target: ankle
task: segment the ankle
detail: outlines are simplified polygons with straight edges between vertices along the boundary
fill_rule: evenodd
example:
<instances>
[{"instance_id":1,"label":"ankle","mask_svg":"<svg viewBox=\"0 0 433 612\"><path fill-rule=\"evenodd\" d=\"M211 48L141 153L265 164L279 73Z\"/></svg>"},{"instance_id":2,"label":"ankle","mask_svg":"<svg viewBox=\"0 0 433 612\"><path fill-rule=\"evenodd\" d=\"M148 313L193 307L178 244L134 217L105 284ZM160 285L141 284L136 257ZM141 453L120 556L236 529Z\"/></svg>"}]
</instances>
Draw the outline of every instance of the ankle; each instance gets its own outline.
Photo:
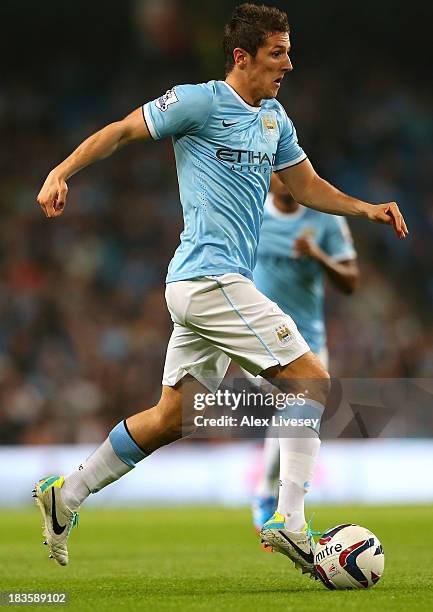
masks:
<instances>
[{"instance_id":1,"label":"ankle","mask_svg":"<svg viewBox=\"0 0 433 612\"><path fill-rule=\"evenodd\" d=\"M289 530L289 531L298 532L302 531L306 523L304 512L303 510L301 511L294 511L290 513L284 515L285 519L285 528Z\"/></svg>"}]
</instances>

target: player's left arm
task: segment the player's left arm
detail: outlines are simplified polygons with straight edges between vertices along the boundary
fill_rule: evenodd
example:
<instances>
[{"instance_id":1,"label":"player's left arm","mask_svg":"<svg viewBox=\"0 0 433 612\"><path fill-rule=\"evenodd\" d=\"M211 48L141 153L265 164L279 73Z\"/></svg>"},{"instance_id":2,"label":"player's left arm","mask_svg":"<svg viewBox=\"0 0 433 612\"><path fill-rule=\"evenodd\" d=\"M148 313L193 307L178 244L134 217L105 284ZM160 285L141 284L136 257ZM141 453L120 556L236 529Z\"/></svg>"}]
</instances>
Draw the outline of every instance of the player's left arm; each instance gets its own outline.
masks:
<instances>
[{"instance_id":1,"label":"player's left arm","mask_svg":"<svg viewBox=\"0 0 433 612\"><path fill-rule=\"evenodd\" d=\"M362 216L373 222L392 225L396 234L400 238L405 238L408 233L406 223L395 201L381 204L373 204L353 198L340 191L325 180L318 176L309 160L305 158L302 162L279 171L279 177L287 185L296 201L308 207L327 213L346 216Z\"/></svg>"},{"instance_id":2,"label":"player's left arm","mask_svg":"<svg viewBox=\"0 0 433 612\"><path fill-rule=\"evenodd\" d=\"M295 241L294 250L296 255L309 257L319 263L334 286L342 292L346 294L351 294L359 287L359 270L356 258L353 258L341 261L333 257L324 250L309 237L300 237Z\"/></svg>"}]
</instances>

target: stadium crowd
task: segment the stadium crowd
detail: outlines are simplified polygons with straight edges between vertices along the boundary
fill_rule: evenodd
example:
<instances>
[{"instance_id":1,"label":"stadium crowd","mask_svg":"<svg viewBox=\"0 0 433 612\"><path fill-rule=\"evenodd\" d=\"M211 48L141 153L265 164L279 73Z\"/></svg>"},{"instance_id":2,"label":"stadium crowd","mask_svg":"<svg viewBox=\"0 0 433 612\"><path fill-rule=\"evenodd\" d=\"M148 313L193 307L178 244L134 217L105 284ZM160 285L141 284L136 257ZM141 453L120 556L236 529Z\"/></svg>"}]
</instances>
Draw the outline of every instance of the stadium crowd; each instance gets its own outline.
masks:
<instances>
[{"instance_id":1,"label":"stadium crowd","mask_svg":"<svg viewBox=\"0 0 433 612\"><path fill-rule=\"evenodd\" d=\"M202 32L213 33L214 23L204 16L199 28L177 32L177 37L161 36L153 19L154 37L140 50L142 28L149 30L149 16L142 15L136 2L134 47L137 57L131 64L115 62L102 80L98 78L98 61L85 63L65 52L54 61L59 73L54 87L10 72L0 85L0 120L5 144L0 150L2 222L0 228L0 440L1 444L89 442L104 440L107 430L123 416L152 404L158 396L166 346L172 327L164 302L164 276L182 227L171 142L136 144L71 179L68 205L63 217L47 221L36 204L36 195L47 172L87 135L177 83L223 78L222 65L214 72L215 51ZM356 378L430 377L433 370L433 275L431 237L433 229L433 119L428 110L432 94L425 88L406 85L397 72L379 63L355 79L344 68L357 60L348 56L337 78L338 66L325 59L319 69L307 63L285 80L280 99L297 126L299 141L320 173L345 191L374 202L397 200L408 221L410 236L405 242L398 241L389 229L354 220L351 224L361 267L361 287L355 295L344 298L329 290L327 304L328 336L333 376ZM177 4L166 3L169 8L160 31L175 30ZM150 68L158 62L158 75Z\"/></svg>"}]
</instances>

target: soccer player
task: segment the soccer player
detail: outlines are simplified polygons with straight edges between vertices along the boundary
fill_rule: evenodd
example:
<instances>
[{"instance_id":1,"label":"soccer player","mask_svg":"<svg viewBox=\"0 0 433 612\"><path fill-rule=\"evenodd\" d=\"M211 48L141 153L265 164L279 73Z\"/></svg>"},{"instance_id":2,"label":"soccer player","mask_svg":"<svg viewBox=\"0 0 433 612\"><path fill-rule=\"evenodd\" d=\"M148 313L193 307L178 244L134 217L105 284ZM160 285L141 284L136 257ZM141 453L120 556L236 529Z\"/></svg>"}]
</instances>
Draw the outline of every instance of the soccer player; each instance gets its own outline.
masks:
<instances>
[{"instance_id":1,"label":"soccer player","mask_svg":"<svg viewBox=\"0 0 433 612\"><path fill-rule=\"evenodd\" d=\"M347 196L318 176L297 140L295 128L276 98L284 77L291 72L289 26L286 14L272 7L244 4L236 7L224 33L227 78L194 85L179 85L87 138L75 151L49 173L37 198L47 217L54 219L64 211L68 186L65 182L83 168L114 153L117 149L133 141L171 137L173 141L184 220L180 243L168 268L166 298L174 326L167 350L161 398L155 406L125 419L115 426L101 446L68 476L53 476L38 482L34 492L43 515L44 531L51 554L62 566L68 563L67 540L79 508L86 498L126 474L152 452L192 431L192 404L188 399L194 385L201 391L216 391L232 358L249 372L270 379L282 391L296 387L296 379L315 379L315 384L302 416L318 425L302 438L282 438L280 443L281 465L278 512L261 530L267 544L290 557L304 572L313 573L313 539L306 529L299 492L311 476L319 446L319 422L330 384L328 374L300 334L293 320L253 286L252 278L265 198L268 192L272 169L277 171L298 202L326 213L364 217L370 221L392 225L397 236L404 239L408 231L396 202L375 205Z\"/></svg>"},{"instance_id":2,"label":"soccer player","mask_svg":"<svg viewBox=\"0 0 433 612\"><path fill-rule=\"evenodd\" d=\"M328 369L328 356L323 306L325 274L333 285L344 293L352 293L357 286L359 273L350 230L344 218L325 214L302 206L295 201L286 185L273 173L270 192L265 202L263 222L260 232L256 266L254 270L254 282L257 288L294 319L300 332L324 367ZM273 436L271 427L266 434L263 453L264 469L257 486L252 508L254 525L258 532L274 512L277 505L277 481L279 462L279 440Z\"/></svg>"}]
</instances>

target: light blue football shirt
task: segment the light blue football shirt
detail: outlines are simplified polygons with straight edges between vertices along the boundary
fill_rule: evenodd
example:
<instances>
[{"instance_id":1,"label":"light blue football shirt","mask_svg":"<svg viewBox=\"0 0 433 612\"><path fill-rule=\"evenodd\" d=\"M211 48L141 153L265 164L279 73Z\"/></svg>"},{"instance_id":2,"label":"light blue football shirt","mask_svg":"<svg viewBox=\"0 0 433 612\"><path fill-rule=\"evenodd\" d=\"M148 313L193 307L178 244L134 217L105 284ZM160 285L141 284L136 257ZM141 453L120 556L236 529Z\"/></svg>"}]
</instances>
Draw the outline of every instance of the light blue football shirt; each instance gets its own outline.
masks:
<instances>
[{"instance_id":1,"label":"light blue football shirt","mask_svg":"<svg viewBox=\"0 0 433 612\"><path fill-rule=\"evenodd\" d=\"M324 321L324 270L320 264L308 257L296 257L294 251L294 243L298 238L308 236L324 251L338 261L354 259L356 256L350 231L345 218L319 212L302 206L295 213L284 213L278 210L273 203L273 197L271 193L266 200L258 250L257 264L254 270L254 282L259 290L279 305L281 309L292 317L313 352L318 353L326 344L326 333Z\"/></svg>"},{"instance_id":2,"label":"light blue football shirt","mask_svg":"<svg viewBox=\"0 0 433 612\"><path fill-rule=\"evenodd\" d=\"M251 278L256 259L256 254L265 198L268 192L271 172L302 162L307 157L298 144L295 128L280 103L274 99L263 100L260 107L251 106L242 99L231 86L221 80L201 84L176 86L157 99L143 106L143 115L151 136L157 140L171 135L173 140L184 223L184 229L180 237L181 242L169 266L167 282L191 279L207 275L218 275L235 272Z\"/></svg>"}]
</instances>

